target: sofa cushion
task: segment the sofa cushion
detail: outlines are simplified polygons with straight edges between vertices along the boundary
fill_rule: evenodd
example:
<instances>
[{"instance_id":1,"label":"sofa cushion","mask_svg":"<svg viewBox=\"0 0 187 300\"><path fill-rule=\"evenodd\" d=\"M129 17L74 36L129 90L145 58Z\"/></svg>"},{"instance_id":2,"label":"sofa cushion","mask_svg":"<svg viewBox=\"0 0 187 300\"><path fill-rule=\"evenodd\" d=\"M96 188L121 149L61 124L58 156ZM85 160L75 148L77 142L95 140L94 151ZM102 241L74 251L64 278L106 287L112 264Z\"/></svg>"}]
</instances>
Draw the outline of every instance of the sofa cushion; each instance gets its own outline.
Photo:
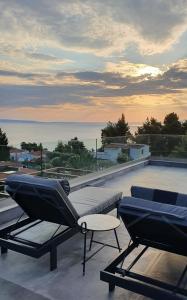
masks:
<instances>
[{"instance_id":1,"label":"sofa cushion","mask_svg":"<svg viewBox=\"0 0 187 300\"><path fill-rule=\"evenodd\" d=\"M77 191L70 193L69 198L69 199L73 206L76 210L80 217L88 214L101 213L110 206L118 203L122 196L122 193L118 191L112 189L99 187L88 186Z\"/></svg>"}]
</instances>

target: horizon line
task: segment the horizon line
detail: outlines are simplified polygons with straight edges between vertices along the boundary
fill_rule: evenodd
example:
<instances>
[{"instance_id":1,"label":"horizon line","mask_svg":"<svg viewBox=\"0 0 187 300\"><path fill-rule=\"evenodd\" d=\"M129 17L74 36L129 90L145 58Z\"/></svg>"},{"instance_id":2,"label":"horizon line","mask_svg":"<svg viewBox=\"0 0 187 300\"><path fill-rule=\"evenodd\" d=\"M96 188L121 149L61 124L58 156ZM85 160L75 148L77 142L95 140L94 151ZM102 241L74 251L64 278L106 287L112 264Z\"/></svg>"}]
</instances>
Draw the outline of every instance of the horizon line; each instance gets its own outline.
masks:
<instances>
[{"instance_id":1,"label":"horizon line","mask_svg":"<svg viewBox=\"0 0 187 300\"><path fill-rule=\"evenodd\" d=\"M0 122L20 122L41 123L88 123L93 124L98 123L96 124L101 123L101 124L106 123L106 124L110 121L54 121L56 120L50 121L46 121L32 120L18 119L14 119L0 118ZM133 125L137 124L138 125L142 123L143 122L126 122L129 124L133 124Z\"/></svg>"}]
</instances>

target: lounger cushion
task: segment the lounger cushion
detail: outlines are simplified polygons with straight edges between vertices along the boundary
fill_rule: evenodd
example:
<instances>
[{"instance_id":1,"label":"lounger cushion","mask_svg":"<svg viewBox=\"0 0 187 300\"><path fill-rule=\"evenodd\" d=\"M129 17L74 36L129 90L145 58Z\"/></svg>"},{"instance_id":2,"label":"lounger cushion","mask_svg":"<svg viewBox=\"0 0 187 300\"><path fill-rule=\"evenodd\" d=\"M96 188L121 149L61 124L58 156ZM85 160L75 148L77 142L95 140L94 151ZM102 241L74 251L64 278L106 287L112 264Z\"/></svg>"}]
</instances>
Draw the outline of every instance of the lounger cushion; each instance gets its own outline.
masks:
<instances>
[{"instance_id":1,"label":"lounger cushion","mask_svg":"<svg viewBox=\"0 0 187 300\"><path fill-rule=\"evenodd\" d=\"M97 213L101 213L111 206L115 206L122 196L121 192L110 189L89 186L69 194L69 199L67 196L58 180L54 179L47 179L26 175L11 175L6 179L7 191L10 195L21 207L28 216L34 219L39 219L45 221L52 222L64 225L71 226L76 225L79 217L88 214Z\"/></svg>"},{"instance_id":2,"label":"lounger cushion","mask_svg":"<svg viewBox=\"0 0 187 300\"><path fill-rule=\"evenodd\" d=\"M99 187L95 187L89 186L74 192L70 193L69 198L69 199L73 206L76 210L80 217L84 215L96 213L101 213L106 209L112 205L114 205L118 203L122 196L122 193L118 191L111 189Z\"/></svg>"}]
</instances>

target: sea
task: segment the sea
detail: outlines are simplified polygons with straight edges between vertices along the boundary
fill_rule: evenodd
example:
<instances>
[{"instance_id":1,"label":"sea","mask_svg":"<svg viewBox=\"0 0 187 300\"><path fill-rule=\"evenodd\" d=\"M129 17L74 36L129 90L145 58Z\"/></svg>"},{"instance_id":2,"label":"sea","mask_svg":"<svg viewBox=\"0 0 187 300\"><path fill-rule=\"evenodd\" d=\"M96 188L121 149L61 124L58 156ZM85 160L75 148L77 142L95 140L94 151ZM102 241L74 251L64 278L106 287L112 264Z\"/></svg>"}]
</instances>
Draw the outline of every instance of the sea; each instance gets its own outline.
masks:
<instances>
[{"instance_id":1,"label":"sea","mask_svg":"<svg viewBox=\"0 0 187 300\"><path fill-rule=\"evenodd\" d=\"M89 149L95 149L96 145L96 138L98 148L101 144L101 131L106 125L106 123L98 122L91 123L87 122L41 122L33 121L11 120L0 120L0 127L7 135L10 146L16 147L20 147L21 142L31 142L42 143L43 146L52 152L59 141L66 142L75 137L84 142L85 146ZM134 123L135 124L129 124L131 133L134 133L137 129L138 124Z\"/></svg>"}]
</instances>

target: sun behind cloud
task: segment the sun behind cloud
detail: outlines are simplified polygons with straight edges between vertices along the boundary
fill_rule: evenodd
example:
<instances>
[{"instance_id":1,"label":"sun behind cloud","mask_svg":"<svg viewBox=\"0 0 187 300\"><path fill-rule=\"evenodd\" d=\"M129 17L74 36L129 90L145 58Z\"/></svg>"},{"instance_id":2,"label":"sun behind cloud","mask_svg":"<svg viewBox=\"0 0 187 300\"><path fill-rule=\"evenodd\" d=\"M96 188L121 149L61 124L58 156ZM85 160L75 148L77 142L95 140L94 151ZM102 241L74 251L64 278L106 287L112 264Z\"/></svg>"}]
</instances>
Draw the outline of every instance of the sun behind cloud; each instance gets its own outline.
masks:
<instances>
[{"instance_id":1,"label":"sun behind cloud","mask_svg":"<svg viewBox=\"0 0 187 300\"><path fill-rule=\"evenodd\" d=\"M136 77L146 75L153 77L163 74L164 70L163 67L161 68L154 66L143 64L139 64L133 63L126 61L121 61L118 63L108 62L106 65L106 71L111 72L118 73L125 77L128 76Z\"/></svg>"},{"instance_id":2,"label":"sun behind cloud","mask_svg":"<svg viewBox=\"0 0 187 300\"><path fill-rule=\"evenodd\" d=\"M149 75L153 77L155 77L162 74L163 73L158 67L148 66L144 65L146 66L142 66L142 67L140 66L137 71L137 75L141 76L142 75Z\"/></svg>"}]
</instances>

